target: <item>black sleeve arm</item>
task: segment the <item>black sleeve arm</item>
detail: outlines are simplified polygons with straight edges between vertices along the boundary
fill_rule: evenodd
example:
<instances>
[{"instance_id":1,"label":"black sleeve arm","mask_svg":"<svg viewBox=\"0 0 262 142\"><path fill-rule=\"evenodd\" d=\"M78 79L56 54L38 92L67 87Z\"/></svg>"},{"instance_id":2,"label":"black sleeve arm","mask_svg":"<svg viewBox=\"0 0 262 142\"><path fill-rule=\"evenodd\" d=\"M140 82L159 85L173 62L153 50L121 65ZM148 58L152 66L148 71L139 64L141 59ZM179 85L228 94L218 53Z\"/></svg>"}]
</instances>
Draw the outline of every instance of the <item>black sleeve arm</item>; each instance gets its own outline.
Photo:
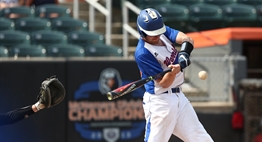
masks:
<instances>
[{"instance_id":1,"label":"black sleeve arm","mask_svg":"<svg viewBox=\"0 0 262 142\"><path fill-rule=\"evenodd\" d=\"M180 52L185 52L190 56L191 53L194 48L194 47L190 42L186 41L181 44L181 48Z\"/></svg>"},{"instance_id":2,"label":"black sleeve arm","mask_svg":"<svg viewBox=\"0 0 262 142\"><path fill-rule=\"evenodd\" d=\"M4 113L0 114L0 126L5 125L12 124L24 119L35 113L32 109L31 106L27 106L22 108L17 109Z\"/></svg>"}]
</instances>

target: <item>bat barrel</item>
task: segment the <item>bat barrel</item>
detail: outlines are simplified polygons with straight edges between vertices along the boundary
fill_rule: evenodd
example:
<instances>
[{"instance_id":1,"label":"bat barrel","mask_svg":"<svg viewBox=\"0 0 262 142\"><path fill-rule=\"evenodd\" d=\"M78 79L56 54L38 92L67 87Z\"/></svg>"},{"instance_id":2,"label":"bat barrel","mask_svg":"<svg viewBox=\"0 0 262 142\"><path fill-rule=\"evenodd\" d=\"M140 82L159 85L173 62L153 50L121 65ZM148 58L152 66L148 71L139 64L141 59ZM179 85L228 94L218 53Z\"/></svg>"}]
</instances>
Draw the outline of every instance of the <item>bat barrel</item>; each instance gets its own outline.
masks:
<instances>
[{"instance_id":1,"label":"bat barrel","mask_svg":"<svg viewBox=\"0 0 262 142\"><path fill-rule=\"evenodd\" d=\"M165 71L153 76L150 76L146 78L139 80L133 82L126 85L120 87L114 90L109 92L106 94L108 99L109 100L113 100L120 97L133 91L139 88L148 82L154 79L158 79L158 78L163 76L166 73L171 71L171 69L169 69Z\"/></svg>"}]
</instances>

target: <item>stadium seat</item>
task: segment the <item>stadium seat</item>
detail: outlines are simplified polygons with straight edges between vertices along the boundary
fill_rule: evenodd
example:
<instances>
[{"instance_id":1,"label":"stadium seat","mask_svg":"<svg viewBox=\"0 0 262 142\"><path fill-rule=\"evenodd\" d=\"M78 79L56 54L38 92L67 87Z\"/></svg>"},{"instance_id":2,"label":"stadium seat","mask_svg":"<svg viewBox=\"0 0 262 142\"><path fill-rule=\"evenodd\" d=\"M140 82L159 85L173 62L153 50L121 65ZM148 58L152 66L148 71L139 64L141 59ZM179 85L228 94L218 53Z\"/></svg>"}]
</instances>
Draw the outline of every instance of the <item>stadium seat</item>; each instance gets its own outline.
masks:
<instances>
[{"instance_id":1,"label":"stadium seat","mask_svg":"<svg viewBox=\"0 0 262 142\"><path fill-rule=\"evenodd\" d=\"M70 17L61 17L59 18L53 19L52 22L52 30L60 31L66 33L68 33L73 31L86 30L84 31L88 30L88 26L87 22L84 21L79 19L75 19Z\"/></svg>"},{"instance_id":2,"label":"stadium seat","mask_svg":"<svg viewBox=\"0 0 262 142\"><path fill-rule=\"evenodd\" d=\"M257 26L257 16L255 7L248 5L244 4L240 4L234 3L236 4L231 4L223 6L222 5L223 18L223 22L224 22L226 27L252 27Z\"/></svg>"},{"instance_id":3,"label":"stadium seat","mask_svg":"<svg viewBox=\"0 0 262 142\"><path fill-rule=\"evenodd\" d=\"M45 18L49 19L52 19L60 17L71 17L71 11L68 7L60 5L54 4L43 4L45 5L41 5L37 7L36 6L35 15L37 17Z\"/></svg>"},{"instance_id":4,"label":"stadium seat","mask_svg":"<svg viewBox=\"0 0 262 142\"><path fill-rule=\"evenodd\" d=\"M42 30L40 31L38 31L31 33L31 44L36 45L41 45L45 47L46 47L53 44L67 43L67 37L64 33L56 31Z\"/></svg>"},{"instance_id":5,"label":"stadium seat","mask_svg":"<svg viewBox=\"0 0 262 142\"><path fill-rule=\"evenodd\" d=\"M193 5L194 4L198 4L203 2L203 0L171 0L171 3L176 4L187 6Z\"/></svg>"},{"instance_id":6,"label":"stadium seat","mask_svg":"<svg viewBox=\"0 0 262 142\"><path fill-rule=\"evenodd\" d=\"M18 45L8 49L9 51L9 57L45 57L46 55L46 49L43 47L39 45Z\"/></svg>"},{"instance_id":7,"label":"stadium seat","mask_svg":"<svg viewBox=\"0 0 262 142\"><path fill-rule=\"evenodd\" d=\"M111 45L101 44L103 43L99 43L97 44L93 44L85 47L85 56L90 57L102 57L100 56L106 57L113 56L118 57L122 57L123 55L122 49L119 47Z\"/></svg>"},{"instance_id":8,"label":"stadium seat","mask_svg":"<svg viewBox=\"0 0 262 142\"><path fill-rule=\"evenodd\" d=\"M189 8L190 22L190 26L191 32L197 31L201 31L208 30L216 29L224 27L222 20L222 11L220 7L220 6L215 5L211 4L202 3L200 4L191 5Z\"/></svg>"},{"instance_id":9,"label":"stadium seat","mask_svg":"<svg viewBox=\"0 0 262 142\"><path fill-rule=\"evenodd\" d=\"M228 4L232 4L237 2L237 0L204 0L204 3L218 5L219 6L223 6Z\"/></svg>"},{"instance_id":10,"label":"stadium seat","mask_svg":"<svg viewBox=\"0 0 262 142\"><path fill-rule=\"evenodd\" d=\"M136 0L136 5L140 8L142 9L147 8L155 8L156 6L169 3L169 0Z\"/></svg>"},{"instance_id":11,"label":"stadium seat","mask_svg":"<svg viewBox=\"0 0 262 142\"><path fill-rule=\"evenodd\" d=\"M3 57L8 57L8 49L6 47L0 46L0 58Z\"/></svg>"},{"instance_id":12,"label":"stadium seat","mask_svg":"<svg viewBox=\"0 0 262 142\"><path fill-rule=\"evenodd\" d=\"M9 19L5 18L0 18L0 31L7 30L14 30L14 27L15 25L13 21Z\"/></svg>"},{"instance_id":13,"label":"stadium seat","mask_svg":"<svg viewBox=\"0 0 262 142\"><path fill-rule=\"evenodd\" d=\"M74 44L84 47L88 45L94 44L97 43L105 43L105 40L103 35L99 33L92 32L86 31L74 31L67 34L68 39L68 43L73 44Z\"/></svg>"},{"instance_id":14,"label":"stadium seat","mask_svg":"<svg viewBox=\"0 0 262 142\"><path fill-rule=\"evenodd\" d=\"M245 4L253 6L257 6L262 4L262 0L237 0L237 2L241 4Z\"/></svg>"},{"instance_id":15,"label":"stadium seat","mask_svg":"<svg viewBox=\"0 0 262 142\"><path fill-rule=\"evenodd\" d=\"M256 8L257 14L258 26L261 27L262 27L262 5L258 5Z\"/></svg>"},{"instance_id":16,"label":"stadium seat","mask_svg":"<svg viewBox=\"0 0 262 142\"><path fill-rule=\"evenodd\" d=\"M69 44L54 44L56 45L51 45L46 48L47 50L47 56L50 57L83 57L85 56L83 47L77 45Z\"/></svg>"},{"instance_id":17,"label":"stadium seat","mask_svg":"<svg viewBox=\"0 0 262 142\"><path fill-rule=\"evenodd\" d=\"M161 15L162 15L164 23L169 26L173 28L181 31L186 32L188 31L187 26L189 18L189 13L187 7L182 5L172 4L166 4L162 5L156 6L156 10L158 10Z\"/></svg>"},{"instance_id":18,"label":"stadium seat","mask_svg":"<svg viewBox=\"0 0 262 142\"><path fill-rule=\"evenodd\" d=\"M18 6L16 7L11 7L5 8L0 11L0 17L8 18L9 19L16 20L23 17L34 17L34 12L35 12L33 8L28 7L24 6Z\"/></svg>"},{"instance_id":19,"label":"stadium seat","mask_svg":"<svg viewBox=\"0 0 262 142\"><path fill-rule=\"evenodd\" d=\"M8 48L11 47L16 46L14 45L30 44L30 35L27 33L21 31L7 30L5 31L1 31L0 34L0 46L3 46Z\"/></svg>"},{"instance_id":20,"label":"stadium seat","mask_svg":"<svg viewBox=\"0 0 262 142\"><path fill-rule=\"evenodd\" d=\"M41 30L50 30L51 28L51 22L50 24L49 20L41 18L35 17L24 17L26 18L21 18L16 21L15 28L17 30L26 32L30 33Z\"/></svg>"}]
</instances>

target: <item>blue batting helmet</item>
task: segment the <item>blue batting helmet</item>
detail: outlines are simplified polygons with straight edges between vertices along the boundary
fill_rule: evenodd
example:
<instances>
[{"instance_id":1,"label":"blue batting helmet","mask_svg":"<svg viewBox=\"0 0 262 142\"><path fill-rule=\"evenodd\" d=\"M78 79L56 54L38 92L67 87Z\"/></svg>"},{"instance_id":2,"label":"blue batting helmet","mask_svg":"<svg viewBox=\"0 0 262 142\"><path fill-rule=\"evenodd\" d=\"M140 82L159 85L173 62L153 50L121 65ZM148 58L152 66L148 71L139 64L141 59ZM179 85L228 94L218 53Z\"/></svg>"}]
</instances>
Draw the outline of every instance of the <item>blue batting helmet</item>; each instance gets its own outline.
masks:
<instances>
[{"instance_id":1,"label":"blue batting helmet","mask_svg":"<svg viewBox=\"0 0 262 142\"><path fill-rule=\"evenodd\" d=\"M145 37L147 35L152 36L156 36L162 34L166 31L166 28L163 22L162 17L158 11L152 8L148 8L141 11L137 18L137 27L139 32L142 37Z\"/></svg>"}]
</instances>

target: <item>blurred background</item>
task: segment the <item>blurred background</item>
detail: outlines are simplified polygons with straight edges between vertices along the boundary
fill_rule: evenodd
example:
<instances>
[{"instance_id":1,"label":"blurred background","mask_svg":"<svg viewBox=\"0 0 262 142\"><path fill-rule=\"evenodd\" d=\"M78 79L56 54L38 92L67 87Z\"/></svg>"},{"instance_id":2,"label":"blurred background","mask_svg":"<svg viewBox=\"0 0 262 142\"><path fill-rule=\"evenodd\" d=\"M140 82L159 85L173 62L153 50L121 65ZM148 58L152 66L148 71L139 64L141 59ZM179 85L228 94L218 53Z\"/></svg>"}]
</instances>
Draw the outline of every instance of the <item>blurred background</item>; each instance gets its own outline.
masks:
<instances>
[{"instance_id":1,"label":"blurred background","mask_svg":"<svg viewBox=\"0 0 262 142\"><path fill-rule=\"evenodd\" d=\"M186 33L195 40L195 48L191 55L192 64L186 70L186 81L181 88L195 109L200 120L215 142L262 142L262 61L262 0L53 0L0 0L0 113L35 103L41 83L45 79L55 74L66 87L66 97L61 104L50 109L46 109L29 118L15 124L0 127L0 142L115 142L143 142L145 122L142 105L143 87L127 95L112 101L108 101L105 94L109 91L141 78L134 59L134 53L137 42L140 37L136 29L136 18L141 9L149 7L157 9L163 17L166 25ZM206 70L209 77L205 80L198 79L198 71ZM169 142L182 142L178 138L172 136ZM175 45L179 49L181 45Z\"/></svg>"}]
</instances>

